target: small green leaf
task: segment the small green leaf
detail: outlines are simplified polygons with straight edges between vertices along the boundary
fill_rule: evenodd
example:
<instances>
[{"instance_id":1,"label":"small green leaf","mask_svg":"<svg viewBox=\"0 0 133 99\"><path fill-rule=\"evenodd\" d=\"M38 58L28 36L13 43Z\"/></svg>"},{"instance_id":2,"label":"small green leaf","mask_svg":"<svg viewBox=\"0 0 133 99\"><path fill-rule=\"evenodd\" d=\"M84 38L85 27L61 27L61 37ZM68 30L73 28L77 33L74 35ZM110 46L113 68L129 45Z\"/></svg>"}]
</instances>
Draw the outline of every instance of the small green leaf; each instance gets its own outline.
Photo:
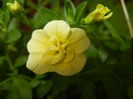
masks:
<instances>
[{"instance_id":1,"label":"small green leaf","mask_svg":"<svg viewBox=\"0 0 133 99\"><path fill-rule=\"evenodd\" d=\"M50 10L46 8L42 8L44 7L40 8L39 8L33 19L32 23L34 28L38 28L45 25L46 23L53 20L56 20L60 17L58 16L53 12Z\"/></svg>"},{"instance_id":2,"label":"small green leaf","mask_svg":"<svg viewBox=\"0 0 133 99\"><path fill-rule=\"evenodd\" d=\"M104 21L104 24L110 32L113 38L117 41L118 41L119 45L120 45L120 49L123 50L130 48L129 47L127 43L126 45L126 43L118 33L117 31L111 23L107 21Z\"/></svg>"},{"instance_id":3,"label":"small green leaf","mask_svg":"<svg viewBox=\"0 0 133 99\"><path fill-rule=\"evenodd\" d=\"M26 0L18 0L18 2L22 5L24 5L25 1Z\"/></svg>"},{"instance_id":4,"label":"small green leaf","mask_svg":"<svg viewBox=\"0 0 133 99\"><path fill-rule=\"evenodd\" d=\"M80 21L81 21L81 19L82 17L87 4L87 1L85 1L81 3L77 6L76 10L75 19L76 23Z\"/></svg>"},{"instance_id":5,"label":"small green leaf","mask_svg":"<svg viewBox=\"0 0 133 99\"><path fill-rule=\"evenodd\" d=\"M16 28L17 26L18 28L18 20L15 18L13 18L9 24L8 27L8 31L9 31Z\"/></svg>"},{"instance_id":6,"label":"small green leaf","mask_svg":"<svg viewBox=\"0 0 133 99\"><path fill-rule=\"evenodd\" d=\"M32 99L32 91L30 85L25 79L19 78L13 78L13 81L10 87L9 94L8 94L6 99Z\"/></svg>"},{"instance_id":7,"label":"small green leaf","mask_svg":"<svg viewBox=\"0 0 133 99\"><path fill-rule=\"evenodd\" d=\"M115 44L112 42L106 41L104 44L110 48L110 49L117 50L118 48L117 44Z\"/></svg>"},{"instance_id":8,"label":"small green leaf","mask_svg":"<svg viewBox=\"0 0 133 99\"><path fill-rule=\"evenodd\" d=\"M0 21L2 21L4 25L7 25L10 19L9 9L8 11L7 9L1 10L0 8Z\"/></svg>"},{"instance_id":9,"label":"small green leaf","mask_svg":"<svg viewBox=\"0 0 133 99\"><path fill-rule=\"evenodd\" d=\"M21 56L18 58L17 59L15 63L15 67L19 67L24 65L26 63L27 57L28 56Z\"/></svg>"},{"instance_id":10,"label":"small green leaf","mask_svg":"<svg viewBox=\"0 0 133 99\"><path fill-rule=\"evenodd\" d=\"M41 80L39 80L33 79L30 84L32 88L34 88L38 86L41 82Z\"/></svg>"},{"instance_id":11,"label":"small green leaf","mask_svg":"<svg viewBox=\"0 0 133 99\"><path fill-rule=\"evenodd\" d=\"M76 10L75 11L75 7L73 3L69 0L67 0L65 3L65 11L64 11L65 13L65 17L69 24L73 24L74 19Z\"/></svg>"},{"instance_id":12,"label":"small green leaf","mask_svg":"<svg viewBox=\"0 0 133 99\"><path fill-rule=\"evenodd\" d=\"M107 21L104 21L104 24L111 33L115 40L120 41L118 42L123 43L124 42L122 38L120 36L117 31L113 26L112 24Z\"/></svg>"},{"instance_id":13,"label":"small green leaf","mask_svg":"<svg viewBox=\"0 0 133 99\"><path fill-rule=\"evenodd\" d=\"M19 30L17 29L12 29L12 30L8 32L6 43L10 43L14 42L20 38L21 36L21 34Z\"/></svg>"},{"instance_id":14,"label":"small green leaf","mask_svg":"<svg viewBox=\"0 0 133 99\"><path fill-rule=\"evenodd\" d=\"M100 58L102 62L105 62L106 58L107 60L108 54L105 50L101 49L99 49L98 52Z\"/></svg>"},{"instance_id":15,"label":"small green leaf","mask_svg":"<svg viewBox=\"0 0 133 99\"><path fill-rule=\"evenodd\" d=\"M17 48L12 44L9 44L7 48L8 48L8 50L12 51L17 52Z\"/></svg>"},{"instance_id":16,"label":"small green leaf","mask_svg":"<svg viewBox=\"0 0 133 99\"><path fill-rule=\"evenodd\" d=\"M98 57L98 51L96 47L92 44L91 44L89 48L86 52L86 56L90 58L94 58Z\"/></svg>"}]
</instances>

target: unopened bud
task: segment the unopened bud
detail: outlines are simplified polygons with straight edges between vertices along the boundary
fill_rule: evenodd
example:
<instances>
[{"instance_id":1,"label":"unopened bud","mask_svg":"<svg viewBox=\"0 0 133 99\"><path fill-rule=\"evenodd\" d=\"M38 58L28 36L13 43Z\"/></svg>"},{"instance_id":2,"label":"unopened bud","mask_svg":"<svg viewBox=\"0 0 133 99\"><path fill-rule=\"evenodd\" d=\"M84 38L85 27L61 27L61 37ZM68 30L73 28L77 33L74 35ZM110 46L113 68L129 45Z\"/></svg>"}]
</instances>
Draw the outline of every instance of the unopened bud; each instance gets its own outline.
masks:
<instances>
[{"instance_id":1,"label":"unopened bud","mask_svg":"<svg viewBox=\"0 0 133 99\"><path fill-rule=\"evenodd\" d=\"M12 13L15 13L21 10L21 5L15 0L14 3L6 3L6 4L9 8Z\"/></svg>"},{"instance_id":2,"label":"unopened bud","mask_svg":"<svg viewBox=\"0 0 133 99\"><path fill-rule=\"evenodd\" d=\"M109 9L103 5L102 4L98 4L95 10L88 15L84 20L84 23L87 24L91 23L92 22L100 21L105 20L111 17L113 13L114 12L109 11L111 10Z\"/></svg>"}]
</instances>

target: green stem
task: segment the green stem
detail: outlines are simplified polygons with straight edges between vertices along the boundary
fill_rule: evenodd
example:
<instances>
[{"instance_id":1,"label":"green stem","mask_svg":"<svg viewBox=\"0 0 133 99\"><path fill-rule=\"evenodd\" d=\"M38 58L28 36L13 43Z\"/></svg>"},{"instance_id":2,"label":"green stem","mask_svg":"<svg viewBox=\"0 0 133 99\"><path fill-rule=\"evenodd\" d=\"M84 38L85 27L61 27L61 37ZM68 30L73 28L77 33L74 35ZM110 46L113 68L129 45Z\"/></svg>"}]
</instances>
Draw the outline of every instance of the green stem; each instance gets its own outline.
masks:
<instances>
[{"instance_id":1,"label":"green stem","mask_svg":"<svg viewBox=\"0 0 133 99\"><path fill-rule=\"evenodd\" d=\"M13 79L11 78L9 78L5 80L1 82L0 81L0 86L6 83L11 80Z\"/></svg>"},{"instance_id":2,"label":"green stem","mask_svg":"<svg viewBox=\"0 0 133 99\"><path fill-rule=\"evenodd\" d=\"M6 60L8 64L11 71L15 74L17 74L17 71L13 65L9 55L10 54L6 53Z\"/></svg>"},{"instance_id":3,"label":"green stem","mask_svg":"<svg viewBox=\"0 0 133 99\"><path fill-rule=\"evenodd\" d=\"M30 26L30 21L27 17L24 11L21 15L21 16L24 20L25 23Z\"/></svg>"},{"instance_id":4,"label":"green stem","mask_svg":"<svg viewBox=\"0 0 133 99\"><path fill-rule=\"evenodd\" d=\"M120 0L121 2L121 3L124 13L128 26L130 33L132 39L133 37L133 30L130 18L127 10L126 5L124 0Z\"/></svg>"}]
</instances>

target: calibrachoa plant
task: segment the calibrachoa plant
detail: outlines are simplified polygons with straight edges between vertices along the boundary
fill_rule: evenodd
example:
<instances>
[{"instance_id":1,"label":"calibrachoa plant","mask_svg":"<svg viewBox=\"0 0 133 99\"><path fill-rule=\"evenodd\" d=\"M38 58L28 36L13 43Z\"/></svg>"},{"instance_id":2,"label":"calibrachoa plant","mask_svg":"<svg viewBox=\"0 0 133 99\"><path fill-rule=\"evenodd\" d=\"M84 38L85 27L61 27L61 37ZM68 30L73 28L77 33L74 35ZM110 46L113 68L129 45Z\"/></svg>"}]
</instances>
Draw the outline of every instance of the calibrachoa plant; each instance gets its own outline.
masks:
<instances>
[{"instance_id":1,"label":"calibrachoa plant","mask_svg":"<svg viewBox=\"0 0 133 99\"><path fill-rule=\"evenodd\" d=\"M27 64L27 68L38 74L40 74L48 72L56 72L62 75L69 76L73 75L81 71L84 66L86 62L86 58L84 54L82 54L90 45L90 41L86 34L85 30L84 30L80 28L70 28L70 27L65 21L61 20L55 20L45 24L47 25L43 28L44 29L36 30L33 32L31 40L28 43L27 47L30 54L28 60ZM106 7L105 8L102 4L98 4L96 10L91 13L85 18L83 23L86 24L88 24L92 22L97 21L105 20L111 17L112 15L112 11L109 15L105 15L111 11Z\"/></svg>"},{"instance_id":2,"label":"calibrachoa plant","mask_svg":"<svg viewBox=\"0 0 133 99\"><path fill-rule=\"evenodd\" d=\"M120 0L120 2L117 0L0 0L0 99L133 99L133 60L133 31L132 27L133 17L132 11L133 7L133 0L127 0L126 5L124 0ZM127 10L126 6L128 6L129 13Z\"/></svg>"}]
</instances>

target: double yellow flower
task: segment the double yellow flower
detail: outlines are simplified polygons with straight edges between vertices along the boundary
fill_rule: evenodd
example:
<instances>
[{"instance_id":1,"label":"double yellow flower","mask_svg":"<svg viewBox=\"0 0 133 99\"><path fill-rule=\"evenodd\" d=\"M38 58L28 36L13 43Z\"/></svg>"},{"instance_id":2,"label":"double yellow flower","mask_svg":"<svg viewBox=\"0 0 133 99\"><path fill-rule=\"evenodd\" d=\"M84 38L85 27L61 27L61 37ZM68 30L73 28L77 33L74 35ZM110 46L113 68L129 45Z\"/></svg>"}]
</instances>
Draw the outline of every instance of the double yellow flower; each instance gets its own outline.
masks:
<instances>
[{"instance_id":1,"label":"double yellow flower","mask_svg":"<svg viewBox=\"0 0 133 99\"><path fill-rule=\"evenodd\" d=\"M27 68L38 74L46 73L47 72L56 72L59 74L66 76L70 76L75 74L81 71L84 66L86 62L86 58L84 54L82 54L89 46L90 45L90 41L87 36L85 31L83 29L77 28L70 28L70 27L65 21L59 20L55 20L46 24L46 25L43 29L35 30L32 35L31 40L28 42L27 47L30 54L27 63Z\"/></svg>"},{"instance_id":2,"label":"double yellow flower","mask_svg":"<svg viewBox=\"0 0 133 99\"><path fill-rule=\"evenodd\" d=\"M66 76L70 76L76 74L81 71L84 66L86 62L86 58L84 54L82 54L89 46L90 45L90 41L87 36L85 31L83 29L79 28L71 28L65 21L61 20L53 20L55 21L48 22L44 28L42 29L35 30L32 35L31 39L28 43L27 47L30 54L27 63L27 68L38 74L40 74L48 72L55 72L62 75ZM97 21L105 20L112 16L113 13L106 7L101 4L98 4L95 10L92 12L83 20L85 24L88 24Z\"/></svg>"}]
</instances>

